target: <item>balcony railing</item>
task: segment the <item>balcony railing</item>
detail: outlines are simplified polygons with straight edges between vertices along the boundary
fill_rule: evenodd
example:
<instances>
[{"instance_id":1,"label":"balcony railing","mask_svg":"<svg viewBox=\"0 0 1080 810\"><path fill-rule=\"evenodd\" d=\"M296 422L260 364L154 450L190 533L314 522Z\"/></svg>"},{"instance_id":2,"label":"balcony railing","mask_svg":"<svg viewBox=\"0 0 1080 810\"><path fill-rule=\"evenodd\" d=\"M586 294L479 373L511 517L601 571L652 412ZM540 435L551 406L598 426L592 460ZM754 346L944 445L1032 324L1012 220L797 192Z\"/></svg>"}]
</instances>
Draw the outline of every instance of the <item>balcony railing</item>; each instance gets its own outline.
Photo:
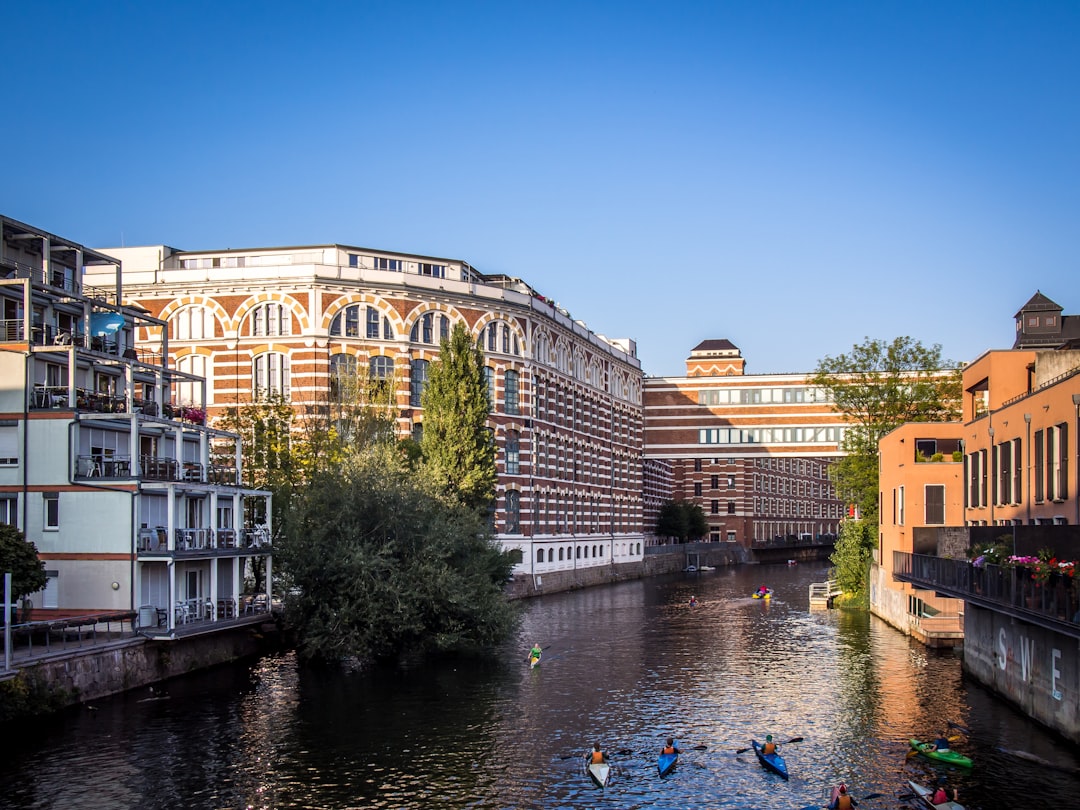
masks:
<instances>
[{"instance_id":1,"label":"balcony railing","mask_svg":"<svg viewBox=\"0 0 1080 810\"><path fill-rule=\"evenodd\" d=\"M82 479L98 478L105 479L125 479L131 477L131 460L128 456L80 455L76 457L75 477Z\"/></svg>"},{"instance_id":2,"label":"balcony railing","mask_svg":"<svg viewBox=\"0 0 1080 810\"><path fill-rule=\"evenodd\" d=\"M243 549L266 549L258 553L265 553L269 550L270 536L265 527L252 527L244 528L220 527L215 529L207 527L176 527L173 532L173 549L169 548L167 527L158 526L151 528L143 528L139 530L137 550L141 553L160 554L172 551L180 553Z\"/></svg>"},{"instance_id":3,"label":"balcony railing","mask_svg":"<svg viewBox=\"0 0 1080 810\"><path fill-rule=\"evenodd\" d=\"M1067 625L1070 632L1080 627L1080 590L1076 581L1066 575L1052 574L1045 582L1034 579L1030 570L1021 566L975 565L968 561L895 551L893 555L894 577L919 587L1000 610L1014 616L1049 625Z\"/></svg>"}]
</instances>

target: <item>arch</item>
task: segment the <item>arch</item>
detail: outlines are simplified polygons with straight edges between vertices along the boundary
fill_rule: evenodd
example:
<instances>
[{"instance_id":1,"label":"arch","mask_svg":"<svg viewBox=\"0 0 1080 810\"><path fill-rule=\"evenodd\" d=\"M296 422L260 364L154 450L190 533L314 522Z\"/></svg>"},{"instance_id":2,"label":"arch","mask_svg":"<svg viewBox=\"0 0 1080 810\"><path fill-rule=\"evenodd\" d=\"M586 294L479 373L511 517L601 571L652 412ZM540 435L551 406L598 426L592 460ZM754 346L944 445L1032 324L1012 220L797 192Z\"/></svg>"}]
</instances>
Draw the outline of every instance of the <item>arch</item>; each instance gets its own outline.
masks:
<instances>
[{"instance_id":1,"label":"arch","mask_svg":"<svg viewBox=\"0 0 1080 810\"><path fill-rule=\"evenodd\" d=\"M509 332L512 339L517 341L517 351L503 351L501 341L498 346L493 352L517 357L528 356L529 352L529 343L524 329L515 317L492 312L486 312L473 325L471 331L475 341L480 341L488 326L495 324L503 324ZM484 350L488 351L485 343Z\"/></svg>"},{"instance_id":2,"label":"arch","mask_svg":"<svg viewBox=\"0 0 1080 810\"><path fill-rule=\"evenodd\" d=\"M306 309L303 304L292 296L284 293L274 292L262 292L254 295L242 302L235 312L232 319L231 328L239 335L243 324L252 311L263 304L274 303L285 306L298 320L300 333L311 331L311 323Z\"/></svg>"},{"instance_id":3,"label":"arch","mask_svg":"<svg viewBox=\"0 0 1080 810\"><path fill-rule=\"evenodd\" d=\"M355 305L363 305L372 306L379 310L381 316L388 319L397 337L407 333L401 316L394 307L386 303L381 297L367 293L342 295L327 305L320 317L319 329L329 334L330 327L335 317L348 307Z\"/></svg>"}]
</instances>

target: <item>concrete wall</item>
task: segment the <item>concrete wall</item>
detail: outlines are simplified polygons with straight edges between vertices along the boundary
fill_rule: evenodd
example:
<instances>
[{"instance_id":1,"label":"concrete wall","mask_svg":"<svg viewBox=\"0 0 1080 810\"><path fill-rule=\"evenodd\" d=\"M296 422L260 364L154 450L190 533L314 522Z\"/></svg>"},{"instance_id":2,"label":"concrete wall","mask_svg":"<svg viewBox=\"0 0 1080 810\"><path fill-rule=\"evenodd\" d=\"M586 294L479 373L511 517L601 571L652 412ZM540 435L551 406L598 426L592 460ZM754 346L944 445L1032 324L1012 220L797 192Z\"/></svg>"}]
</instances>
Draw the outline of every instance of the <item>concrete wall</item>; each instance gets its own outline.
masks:
<instances>
[{"instance_id":1,"label":"concrete wall","mask_svg":"<svg viewBox=\"0 0 1080 810\"><path fill-rule=\"evenodd\" d=\"M964 669L966 673L1016 705L1026 714L1076 743L1080 741L1080 640L1023 622L1004 615L968 604L965 619Z\"/></svg>"},{"instance_id":2,"label":"concrete wall","mask_svg":"<svg viewBox=\"0 0 1080 810\"><path fill-rule=\"evenodd\" d=\"M63 696L66 703L72 705L156 683L167 679L265 652L272 643L267 640L277 634L256 635L258 627L249 625L235 630L167 642L136 638L105 646L87 648L85 652L69 653L19 668L18 677L46 685L54 695Z\"/></svg>"},{"instance_id":3,"label":"concrete wall","mask_svg":"<svg viewBox=\"0 0 1080 810\"><path fill-rule=\"evenodd\" d=\"M908 593L891 583L891 573L875 563L871 565L869 603L871 612L905 634L910 635L910 621L908 613Z\"/></svg>"}]
</instances>

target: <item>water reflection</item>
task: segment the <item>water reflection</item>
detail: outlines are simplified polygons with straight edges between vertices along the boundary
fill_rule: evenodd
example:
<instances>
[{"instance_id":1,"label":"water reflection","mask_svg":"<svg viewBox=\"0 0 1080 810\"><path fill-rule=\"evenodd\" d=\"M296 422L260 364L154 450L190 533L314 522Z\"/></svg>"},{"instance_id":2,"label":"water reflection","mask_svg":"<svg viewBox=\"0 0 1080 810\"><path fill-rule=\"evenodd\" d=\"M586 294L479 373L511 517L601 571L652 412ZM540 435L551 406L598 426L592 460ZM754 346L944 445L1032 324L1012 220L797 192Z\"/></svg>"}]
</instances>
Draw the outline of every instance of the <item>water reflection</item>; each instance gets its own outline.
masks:
<instances>
[{"instance_id":1,"label":"water reflection","mask_svg":"<svg viewBox=\"0 0 1080 810\"><path fill-rule=\"evenodd\" d=\"M945 773L968 807L987 809L1023 803L1036 791L1046 803L1071 806L1079 785L1076 757L1034 724L962 678L957 656L926 651L867 614L808 610L808 584L824 577L824 567L778 565L653 579L540 598L529 604L521 634L496 661L449 659L410 669L349 672L299 670L292 655L266 658L249 667L224 668L170 683L167 696L138 692L19 731L17 751L0 764L6 805L15 808L295 808L538 808L543 807L800 808L824 804L830 786L844 779L857 797L883 793L863 807L895 807L906 778L928 782ZM970 773L940 771L932 763L906 757L909 737L927 738L950 720L973 732L955 745L977 761ZM751 752L735 753L769 732L780 742L801 736L802 741L782 746L792 776L788 783L762 770ZM617 766L607 791L597 791L583 775L580 756L598 739ZM655 757L665 737L676 736L684 752L676 771L661 782L656 776ZM525 653L535 640L548 648L538 669L525 665ZM763 579L776 591L770 602L750 598ZM1000 748L1042 758L1055 769L1003 752Z\"/></svg>"}]
</instances>

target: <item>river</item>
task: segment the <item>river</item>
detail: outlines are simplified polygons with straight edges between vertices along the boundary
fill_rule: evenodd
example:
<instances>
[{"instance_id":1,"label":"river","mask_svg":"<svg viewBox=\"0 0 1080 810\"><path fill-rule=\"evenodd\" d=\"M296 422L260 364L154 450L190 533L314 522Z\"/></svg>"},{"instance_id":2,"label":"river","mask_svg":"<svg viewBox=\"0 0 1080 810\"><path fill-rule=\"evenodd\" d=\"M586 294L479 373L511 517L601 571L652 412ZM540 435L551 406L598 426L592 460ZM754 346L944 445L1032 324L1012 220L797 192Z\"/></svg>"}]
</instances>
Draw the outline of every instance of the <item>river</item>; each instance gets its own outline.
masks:
<instances>
[{"instance_id":1,"label":"river","mask_svg":"<svg viewBox=\"0 0 1080 810\"><path fill-rule=\"evenodd\" d=\"M962 675L958 654L929 651L864 612L808 610L808 585L826 577L824 565L752 566L655 578L542 597L526 604L521 634L497 660L451 659L410 668L339 671L301 670L290 653L173 680L157 691L140 690L6 732L5 756L0 759L0 804L6 808L566 808L803 808L825 804L830 786L843 779L851 789L861 808L901 808L906 779L929 783L943 775L969 810L1041 805L1072 808L1080 795L1080 755ZM970 772L950 770L907 755L909 737L931 738L950 722L955 748L976 760ZM737 753L768 733L781 743L792 777L786 782L760 768L752 752ZM615 766L607 790L595 789L582 773L580 757L593 740L602 743ZM662 780L656 776L656 754L669 734L683 749L676 772ZM524 659L533 641L547 647L540 666L530 670ZM769 602L749 597L762 582L775 590Z\"/></svg>"}]
</instances>

